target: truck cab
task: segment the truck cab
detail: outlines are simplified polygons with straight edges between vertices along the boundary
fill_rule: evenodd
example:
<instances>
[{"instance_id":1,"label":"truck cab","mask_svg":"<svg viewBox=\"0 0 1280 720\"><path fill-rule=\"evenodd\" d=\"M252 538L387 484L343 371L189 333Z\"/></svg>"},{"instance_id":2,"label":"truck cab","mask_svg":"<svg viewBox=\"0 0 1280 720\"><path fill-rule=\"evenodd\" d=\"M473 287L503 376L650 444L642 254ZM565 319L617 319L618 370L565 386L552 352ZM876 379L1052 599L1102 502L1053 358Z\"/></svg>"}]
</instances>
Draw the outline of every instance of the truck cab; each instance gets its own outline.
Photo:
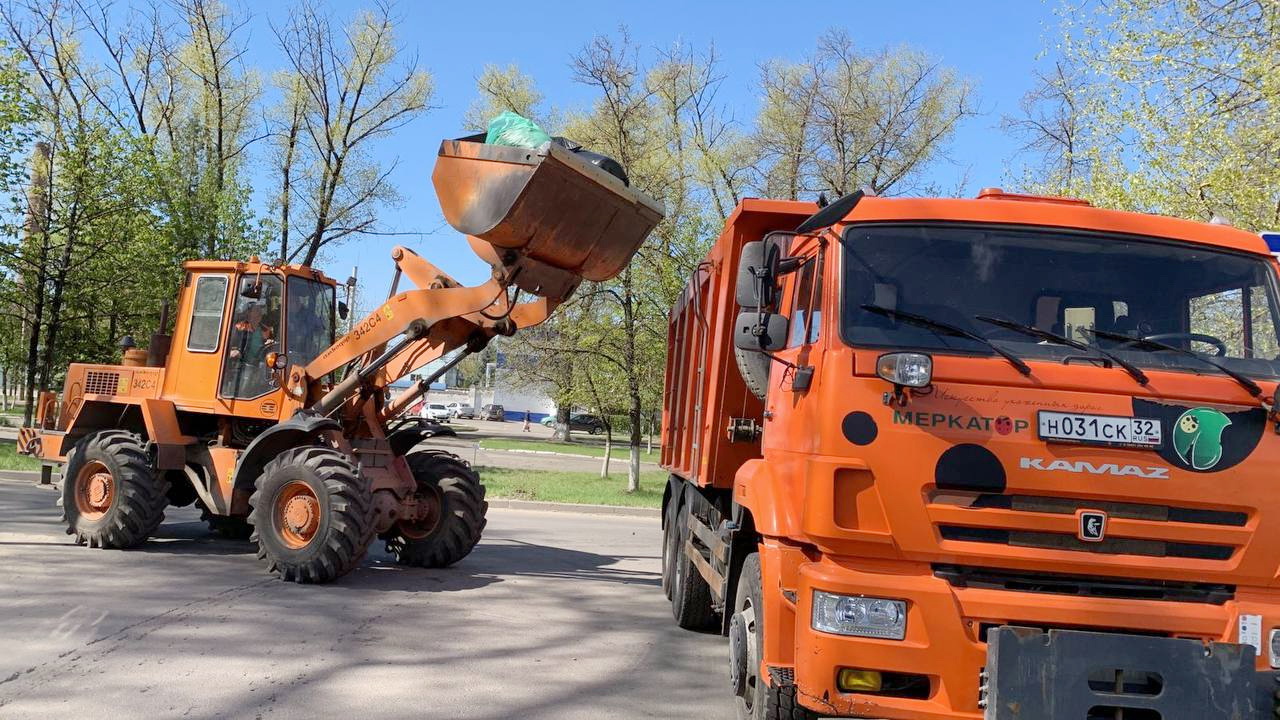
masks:
<instances>
[{"instance_id":1,"label":"truck cab","mask_svg":"<svg viewBox=\"0 0 1280 720\"><path fill-rule=\"evenodd\" d=\"M1280 372L1276 262L1261 237L1231 227L1099 209L1080 201L984 191L975 199L844 198L825 210L804 202L744 201L673 311L662 461L672 473L664 502L664 581L679 624L718 628L730 638L730 674L741 717L1008 718L1250 718L1271 716L1279 649L1280 593L1277 583L1280 499L1269 486L1280 452L1273 401Z\"/></svg>"}]
</instances>

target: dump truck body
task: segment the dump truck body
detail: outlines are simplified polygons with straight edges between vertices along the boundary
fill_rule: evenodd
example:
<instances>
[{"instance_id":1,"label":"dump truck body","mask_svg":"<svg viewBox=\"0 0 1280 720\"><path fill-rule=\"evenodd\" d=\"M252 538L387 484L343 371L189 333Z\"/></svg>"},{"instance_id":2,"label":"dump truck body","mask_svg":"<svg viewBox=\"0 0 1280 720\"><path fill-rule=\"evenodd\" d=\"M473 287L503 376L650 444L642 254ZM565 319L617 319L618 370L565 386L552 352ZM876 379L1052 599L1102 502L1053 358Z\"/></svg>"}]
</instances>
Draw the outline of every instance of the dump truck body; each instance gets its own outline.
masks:
<instances>
[{"instance_id":1,"label":"dump truck body","mask_svg":"<svg viewBox=\"0 0 1280 720\"><path fill-rule=\"evenodd\" d=\"M792 236L813 205L744 200L672 312L662 462L672 473L664 501L664 580L682 626L717 625L730 636L735 701L748 717L989 718L1266 718L1274 709L1272 630L1280 625L1280 589L1277 585L1280 499L1270 488L1280 449L1271 401L1277 381L1276 263L1261 238L1229 227L1096 209L1081 203L986 192L976 200L862 198L848 215L810 233ZM772 308L743 307L738 296L739 255L772 232L782 261ZM760 313L788 316L785 335L762 366L735 357L735 335L756 326ZM1142 339L1191 347L1236 375L1180 352L1141 345ZM764 399L750 393L752 367L766 371ZM1077 347L1047 340L1044 332L1077 341ZM1018 331L974 316L1022 325Z\"/></svg>"}]
</instances>

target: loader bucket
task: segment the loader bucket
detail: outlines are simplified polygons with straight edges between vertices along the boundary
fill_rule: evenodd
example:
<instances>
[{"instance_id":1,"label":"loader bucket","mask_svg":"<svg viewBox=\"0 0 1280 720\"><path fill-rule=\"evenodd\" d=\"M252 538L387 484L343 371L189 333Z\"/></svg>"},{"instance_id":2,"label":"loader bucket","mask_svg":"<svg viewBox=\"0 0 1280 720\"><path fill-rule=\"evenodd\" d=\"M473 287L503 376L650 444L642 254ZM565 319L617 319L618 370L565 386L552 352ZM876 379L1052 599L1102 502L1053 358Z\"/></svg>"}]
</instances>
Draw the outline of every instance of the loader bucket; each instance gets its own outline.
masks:
<instances>
[{"instance_id":1,"label":"loader bucket","mask_svg":"<svg viewBox=\"0 0 1280 720\"><path fill-rule=\"evenodd\" d=\"M582 280L605 281L620 273L664 213L661 203L623 184L619 179L554 143L541 150L484 144L482 136L442 141L432 179L444 216L453 228L471 237L472 246L481 257L514 278L513 283L527 292L554 298L565 298Z\"/></svg>"}]
</instances>

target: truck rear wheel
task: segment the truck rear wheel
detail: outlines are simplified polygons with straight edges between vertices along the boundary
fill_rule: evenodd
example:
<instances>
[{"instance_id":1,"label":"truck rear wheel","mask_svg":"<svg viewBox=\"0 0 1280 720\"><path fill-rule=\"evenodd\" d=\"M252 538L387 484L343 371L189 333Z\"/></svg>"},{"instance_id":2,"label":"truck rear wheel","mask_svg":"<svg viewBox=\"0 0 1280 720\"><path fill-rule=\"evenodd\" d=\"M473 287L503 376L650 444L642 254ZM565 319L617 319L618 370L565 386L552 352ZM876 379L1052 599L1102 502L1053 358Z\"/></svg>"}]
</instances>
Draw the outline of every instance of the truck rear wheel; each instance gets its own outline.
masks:
<instances>
[{"instance_id":1,"label":"truck rear wheel","mask_svg":"<svg viewBox=\"0 0 1280 720\"><path fill-rule=\"evenodd\" d=\"M345 454L327 447L306 447L285 451L266 465L250 500L253 531L251 539L257 544L259 559L266 561L269 572L277 574L284 580L303 583L325 583L341 577L357 566L373 537L373 509L370 485Z\"/></svg>"},{"instance_id":2,"label":"truck rear wheel","mask_svg":"<svg viewBox=\"0 0 1280 720\"><path fill-rule=\"evenodd\" d=\"M152 469L142 440L137 434L118 430L103 430L82 438L73 451L65 469L62 491L63 516L67 524L67 533L73 535L77 544L106 548L131 548L141 544L156 530L163 520L169 483Z\"/></svg>"},{"instance_id":3,"label":"truck rear wheel","mask_svg":"<svg viewBox=\"0 0 1280 720\"><path fill-rule=\"evenodd\" d=\"M674 618L679 627L691 630L703 630L712 626L717 616L712 605L712 593L709 585L685 551L690 532L690 498L675 513L674 534L671 561L672 566L671 587L671 600Z\"/></svg>"},{"instance_id":4,"label":"truck rear wheel","mask_svg":"<svg viewBox=\"0 0 1280 720\"><path fill-rule=\"evenodd\" d=\"M735 708L739 720L815 720L819 716L797 703L795 686L773 687L767 683L761 673L764 626L763 621L762 582L759 552L753 552L745 558L741 570L730 625L730 680L735 696Z\"/></svg>"},{"instance_id":5,"label":"truck rear wheel","mask_svg":"<svg viewBox=\"0 0 1280 720\"><path fill-rule=\"evenodd\" d=\"M426 450L412 453L405 458L417 483L416 497L419 503L427 503L435 510L425 518L411 523L400 522L384 535L387 549L401 565L436 568L451 566L468 555L479 541L487 523L486 514L485 488L477 474L462 460L451 454Z\"/></svg>"},{"instance_id":6,"label":"truck rear wheel","mask_svg":"<svg viewBox=\"0 0 1280 720\"><path fill-rule=\"evenodd\" d=\"M679 498L677 497L671 500L664 512L663 533L661 586L665 596L669 599L672 597L673 578L675 565L674 561L679 552L678 535L676 531L676 513L679 506L678 502Z\"/></svg>"}]
</instances>

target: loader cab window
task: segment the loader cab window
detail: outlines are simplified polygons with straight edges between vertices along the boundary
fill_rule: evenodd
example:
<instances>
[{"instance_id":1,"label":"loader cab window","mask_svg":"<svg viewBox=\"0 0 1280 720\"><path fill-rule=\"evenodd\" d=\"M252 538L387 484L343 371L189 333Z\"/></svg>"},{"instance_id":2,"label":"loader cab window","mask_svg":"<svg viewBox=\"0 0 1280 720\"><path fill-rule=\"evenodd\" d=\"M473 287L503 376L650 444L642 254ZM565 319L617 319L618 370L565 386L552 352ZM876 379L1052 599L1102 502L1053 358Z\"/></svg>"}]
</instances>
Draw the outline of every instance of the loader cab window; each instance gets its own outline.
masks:
<instances>
[{"instance_id":1,"label":"loader cab window","mask_svg":"<svg viewBox=\"0 0 1280 720\"><path fill-rule=\"evenodd\" d=\"M281 323L282 293L281 281L278 276L250 274L244 276L238 285L232 322L228 335L221 386L221 395L228 398L247 399L261 396L274 389L270 372L266 365L266 354L277 350ZM261 285L251 298L249 293L260 281Z\"/></svg>"},{"instance_id":2,"label":"loader cab window","mask_svg":"<svg viewBox=\"0 0 1280 720\"><path fill-rule=\"evenodd\" d=\"M286 333L287 351L290 364L301 366L307 365L334 342L334 318L335 290L333 286L300 277L292 276L287 279L287 314Z\"/></svg>"},{"instance_id":3,"label":"loader cab window","mask_svg":"<svg viewBox=\"0 0 1280 720\"><path fill-rule=\"evenodd\" d=\"M187 350L195 352L212 353L218 349L229 278L223 275L203 275L196 278L191 321L187 341Z\"/></svg>"}]
</instances>

